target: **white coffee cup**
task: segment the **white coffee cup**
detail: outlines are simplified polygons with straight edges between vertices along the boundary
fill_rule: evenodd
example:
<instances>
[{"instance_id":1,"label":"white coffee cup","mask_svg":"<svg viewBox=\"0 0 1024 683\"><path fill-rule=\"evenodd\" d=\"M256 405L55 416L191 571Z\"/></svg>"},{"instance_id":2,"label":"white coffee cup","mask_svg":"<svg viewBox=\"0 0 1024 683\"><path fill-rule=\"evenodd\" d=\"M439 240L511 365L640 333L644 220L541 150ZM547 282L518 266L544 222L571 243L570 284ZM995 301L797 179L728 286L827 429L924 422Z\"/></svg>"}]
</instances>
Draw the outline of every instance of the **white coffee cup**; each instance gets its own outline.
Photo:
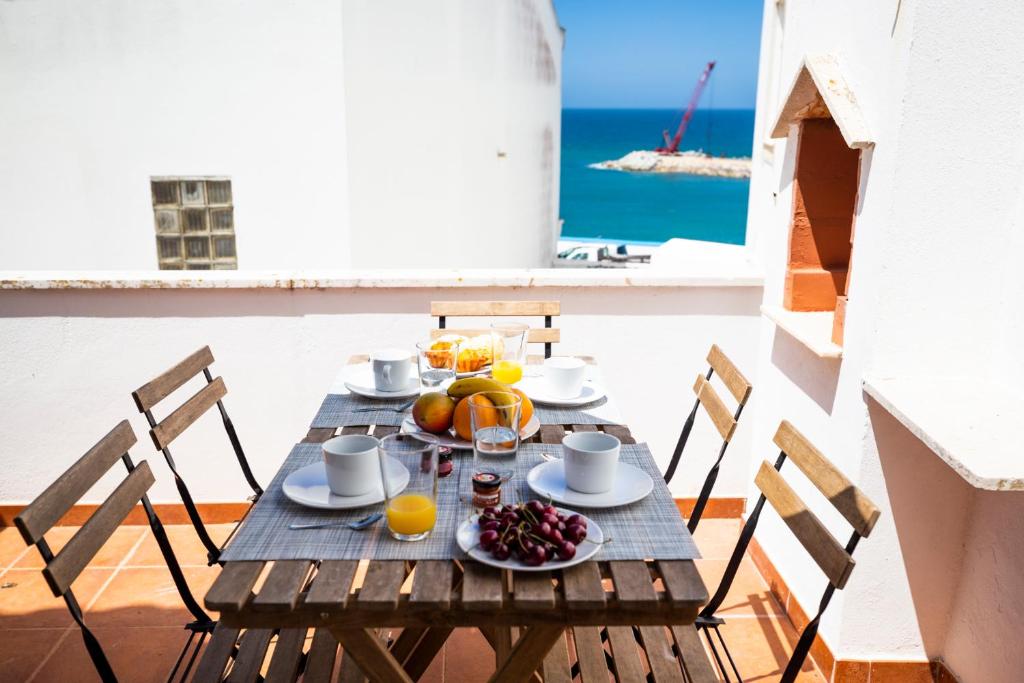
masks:
<instances>
[{"instance_id":1,"label":"white coffee cup","mask_svg":"<svg viewBox=\"0 0 1024 683\"><path fill-rule=\"evenodd\" d=\"M382 490L380 464L378 450L380 443L375 437L364 435L342 435L327 440L322 447L328 485L333 494L341 496L358 496L368 493L376 488Z\"/></svg>"},{"instance_id":2,"label":"white coffee cup","mask_svg":"<svg viewBox=\"0 0 1024 683\"><path fill-rule=\"evenodd\" d=\"M563 437L563 462L567 487L581 493L595 494L609 492L614 485L621 444L618 438L602 432L573 432Z\"/></svg>"},{"instance_id":3,"label":"white coffee cup","mask_svg":"<svg viewBox=\"0 0 1024 683\"><path fill-rule=\"evenodd\" d=\"M543 374L548 391L553 397L569 399L576 398L581 395L586 369L586 363L581 358L554 356L545 360L543 364Z\"/></svg>"},{"instance_id":4,"label":"white coffee cup","mask_svg":"<svg viewBox=\"0 0 1024 683\"><path fill-rule=\"evenodd\" d=\"M410 375L413 366L412 355L409 351L398 349L384 349L371 354L370 358L374 380L374 385L377 391L402 391L408 387Z\"/></svg>"}]
</instances>

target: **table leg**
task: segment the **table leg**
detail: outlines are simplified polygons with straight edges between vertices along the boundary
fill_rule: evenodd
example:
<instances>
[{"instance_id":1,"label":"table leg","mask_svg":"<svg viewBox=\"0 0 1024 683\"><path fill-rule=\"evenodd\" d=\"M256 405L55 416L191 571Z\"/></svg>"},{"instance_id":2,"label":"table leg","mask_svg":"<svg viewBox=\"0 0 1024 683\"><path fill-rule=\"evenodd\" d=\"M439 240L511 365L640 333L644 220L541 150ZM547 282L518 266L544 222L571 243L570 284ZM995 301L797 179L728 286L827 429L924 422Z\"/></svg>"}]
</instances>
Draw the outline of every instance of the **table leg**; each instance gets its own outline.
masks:
<instances>
[{"instance_id":1,"label":"table leg","mask_svg":"<svg viewBox=\"0 0 1024 683\"><path fill-rule=\"evenodd\" d=\"M428 668L445 644L454 629L448 628L435 627L428 630L404 662L404 668L407 674L414 680L418 680Z\"/></svg>"},{"instance_id":2,"label":"table leg","mask_svg":"<svg viewBox=\"0 0 1024 683\"><path fill-rule=\"evenodd\" d=\"M535 673L538 665L562 636L564 627L559 626L535 626L526 630L518 640L507 658L499 664L498 669L493 676L489 679L489 683L525 683L530 680Z\"/></svg>"},{"instance_id":3,"label":"table leg","mask_svg":"<svg viewBox=\"0 0 1024 683\"><path fill-rule=\"evenodd\" d=\"M367 677L375 683L412 683L412 679L387 649L386 644L379 639L374 629L354 628L332 628L331 632L344 649L344 656L352 658L359 666Z\"/></svg>"}]
</instances>

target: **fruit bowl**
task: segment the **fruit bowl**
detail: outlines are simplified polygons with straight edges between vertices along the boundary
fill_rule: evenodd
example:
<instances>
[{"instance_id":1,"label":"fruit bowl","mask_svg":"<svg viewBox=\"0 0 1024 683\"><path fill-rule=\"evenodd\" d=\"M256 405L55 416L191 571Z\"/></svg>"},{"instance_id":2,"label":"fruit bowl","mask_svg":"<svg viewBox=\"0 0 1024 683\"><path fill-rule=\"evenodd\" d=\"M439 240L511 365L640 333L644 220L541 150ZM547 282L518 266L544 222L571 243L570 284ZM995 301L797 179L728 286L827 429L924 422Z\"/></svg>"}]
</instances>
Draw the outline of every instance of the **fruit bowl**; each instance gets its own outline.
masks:
<instances>
[{"instance_id":1,"label":"fruit bowl","mask_svg":"<svg viewBox=\"0 0 1024 683\"><path fill-rule=\"evenodd\" d=\"M439 445L457 449L471 450L473 447L471 442L462 439L455 433L454 429L450 429L439 434L434 434L438 439ZM534 415L520 430L520 439L524 440L533 436L539 431L540 423L539 419ZM401 433L414 433L425 432L415 422L412 417L406 417L401 426Z\"/></svg>"},{"instance_id":2,"label":"fruit bowl","mask_svg":"<svg viewBox=\"0 0 1024 683\"><path fill-rule=\"evenodd\" d=\"M486 565L516 571L549 571L567 568L591 559L601 548L605 540L602 530L592 519L569 509L556 507L557 513L569 517L576 515L586 523L586 539L577 545L575 555L570 559L551 559L535 566L528 564L513 554L506 559L498 559L490 552L481 547L480 538L482 531L479 521L481 516L476 514L463 522L456 531L456 540L460 548L472 559Z\"/></svg>"}]
</instances>

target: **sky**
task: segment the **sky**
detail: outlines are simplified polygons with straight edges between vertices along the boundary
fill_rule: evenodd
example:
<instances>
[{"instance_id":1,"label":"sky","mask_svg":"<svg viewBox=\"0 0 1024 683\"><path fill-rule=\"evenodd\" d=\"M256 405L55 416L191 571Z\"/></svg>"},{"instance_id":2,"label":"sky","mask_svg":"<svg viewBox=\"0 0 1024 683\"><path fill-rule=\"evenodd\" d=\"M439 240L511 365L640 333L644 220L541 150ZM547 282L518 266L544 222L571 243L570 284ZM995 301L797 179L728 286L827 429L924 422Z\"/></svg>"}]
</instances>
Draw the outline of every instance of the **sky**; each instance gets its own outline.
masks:
<instances>
[{"instance_id":1,"label":"sky","mask_svg":"<svg viewBox=\"0 0 1024 683\"><path fill-rule=\"evenodd\" d=\"M563 108L684 108L704 65L711 60L718 62L701 101L701 108L754 108L755 103L762 4L760 0L554 0L559 22L566 29L563 69Z\"/></svg>"}]
</instances>

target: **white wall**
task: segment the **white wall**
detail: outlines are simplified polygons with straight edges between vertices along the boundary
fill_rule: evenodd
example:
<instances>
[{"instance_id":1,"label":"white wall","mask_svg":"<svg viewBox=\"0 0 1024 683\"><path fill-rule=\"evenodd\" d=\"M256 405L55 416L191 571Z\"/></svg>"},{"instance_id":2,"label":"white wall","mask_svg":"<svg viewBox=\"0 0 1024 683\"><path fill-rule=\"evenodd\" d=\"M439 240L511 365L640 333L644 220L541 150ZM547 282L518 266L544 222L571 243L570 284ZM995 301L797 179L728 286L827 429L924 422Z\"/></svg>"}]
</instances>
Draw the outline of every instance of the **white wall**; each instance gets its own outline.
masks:
<instances>
[{"instance_id":1,"label":"white wall","mask_svg":"<svg viewBox=\"0 0 1024 683\"><path fill-rule=\"evenodd\" d=\"M0 5L0 146L0 268L41 269L156 269L157 259L149 177L163 175L230 175L234 196L239 268L347 266L349 249L341 5L329 0L295 2L174 0L170 2L97 0L86 3L55 0L48 2L7 2Z\"/></svg>"},{"instance_id":2,"label":"white wall","mask_svg":"<svg viewBox=\"0 0 1024 683\"><path fill-rule=\"evenodd\" d=\"M748 229L765 272L765 304L781 304L791 210L795 135L763 148L767 130L804 53L831 51L837 55L841 71L855 93L876 145L863 153L843 360L822 360L768 322L763 322L755 393L761 393L754 434L754 445L768 445L780 418L789 418L880 506L883 515L873 535L858 546L854 576L827 613L820 633L839 659L919 659L944 657L964 680L1012 680L1024 664L1024 654L1008 641L1020 633L1021 609L1001 606L1002 595L1024 592L1024 578L1007 576L1007 564L1024 565L1020 544L995 539L1014 535L1003 515L1024 513L1024 497L976 492L880 408L867 405L860 386L865 375L892 377L966 376L994 384L1019 382L1024 331L1015 312L1020 297L1021 198L1024 185L1024 121L1018 105L1024 95L1024 45L1014 32L1024 19L1024 6L1008 0L977 7L955 2L897 3L871 9L853 5L766 1L758 116ZM822 576L774 513L765 516L757 536L806 611L813 611L825 584ZM786 475L843 543L849 529L793 467ZM1006 657L972 657L967 633L977 644L983 636ZM978 615L969 626L960 619L968 602L990 619L983 628ZM957 395L937 396L934 401L958 401ZM782 64L780 77L764 66Z\"/></svg>"},{"instance_id":3,"label":"white wall","mask_svg":"<svg viewBox=\"0 0 1024 683\"><path fill-rule=\"evenodd\" d=\"M290 289L285 286L247 289L44 289L0 290L0 451L0 503L26 503L122 418L129 418L141 440L134 455L153 459L158 480L153 500L172 503L178 497L160 456L152 449L144 419L135 411L130 392L204 344L210 345L217 360L211 371L224 377L229 393L224 401L261 482L268 482L293 443L301 439L334 376L350 355L397 343L411 346L435 324L428 314L431 299L557 299L562 302L562 341L555 352L595 354L625 419L638 439L647 440L664 468L693 400L692 378L707 367L703 359L712 341L720 344L743 369L754 360L760 286L418 287L408 281L391 287ZM200 501L238 501L247 493L215 410L171 446ZM672 489L677 496L695 496L721 442L702 415ZM744 496L747 479L749 437L741 428L719 480L716 496ZM181 401L200 385L181 388L172 398Z\"/></svg>"},{"instance_id":4,"label":"white wall","mask_svg":"<svg viewBox=\"0 0 1024 683\"><path fill-rule=\"evenodd\" d=\"M345 73L353 236L353 262L356 267L465 267L473 264L497 267L537 267L551 263L558 234L562 37L550 0L444 0L436 2L406 2L394 0L345 0Z\"/></svg>"}]
</instances>

